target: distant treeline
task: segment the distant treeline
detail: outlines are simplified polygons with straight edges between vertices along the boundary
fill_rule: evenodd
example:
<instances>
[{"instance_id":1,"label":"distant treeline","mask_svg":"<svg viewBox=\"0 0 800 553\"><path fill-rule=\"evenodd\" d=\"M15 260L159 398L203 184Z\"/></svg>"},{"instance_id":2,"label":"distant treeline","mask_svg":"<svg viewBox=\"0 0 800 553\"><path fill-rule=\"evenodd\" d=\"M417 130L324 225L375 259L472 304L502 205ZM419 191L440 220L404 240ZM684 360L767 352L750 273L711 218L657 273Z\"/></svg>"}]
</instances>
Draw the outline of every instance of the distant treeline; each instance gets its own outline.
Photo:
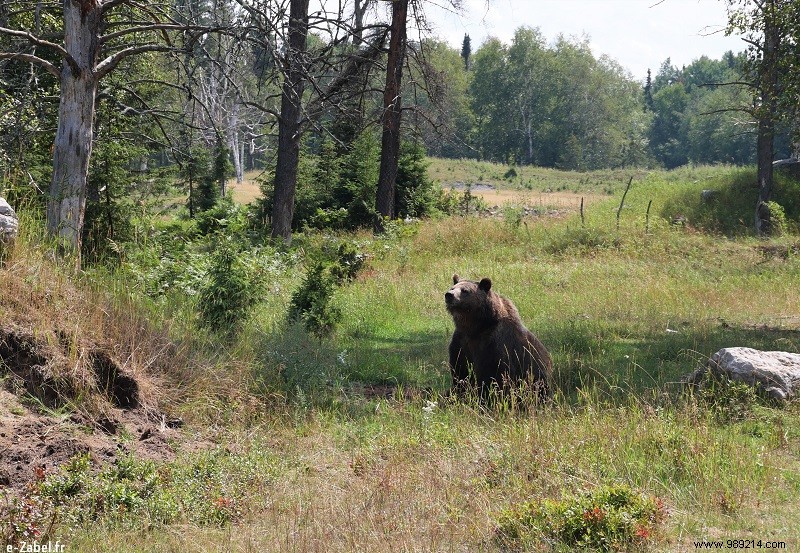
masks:
<instances>
[{"instance_id":1,"label":"distant treeline","mask_svg":"<svg viewBox=\"0 0 800 553\"><path fill-rule=\"evenodd\" d=\"M434 117L427 117L418 126L429 154L444 157L469 157L508 163L529 164L575 170L630 166L657 166L672 168L689 163L749 164L755 161L756 125L752 112L752 91L743 86L743 56L728 52L717 61L704 56L679 69L667 58L655 74L638 80L608 56L594 57L587 41L561 37L549 44L537 29L520 27L509 45L491 37L471 55L468 39L460 52L440 42L427 42L419 46L429 64L443 76ZM788 154L788 132L778 136L777 154Z\"/></svg>"}]
</instances>

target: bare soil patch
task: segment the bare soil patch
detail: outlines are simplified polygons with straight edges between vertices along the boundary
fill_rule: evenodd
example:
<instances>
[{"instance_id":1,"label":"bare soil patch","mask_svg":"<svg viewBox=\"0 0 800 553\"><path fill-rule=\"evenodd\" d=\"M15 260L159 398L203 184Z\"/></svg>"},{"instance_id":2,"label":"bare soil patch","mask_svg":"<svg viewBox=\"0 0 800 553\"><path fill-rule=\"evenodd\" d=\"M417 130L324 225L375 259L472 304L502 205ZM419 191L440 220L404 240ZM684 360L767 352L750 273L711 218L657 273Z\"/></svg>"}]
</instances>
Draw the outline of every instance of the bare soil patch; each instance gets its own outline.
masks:
<instances>
[{"instance_id":1,"label":"bare soil patch","mask_svg":"<svg viewBox=\"0 0 800 553\"><path fill-rule=\"evenodd\" d=\"M127 371L106 351L92 347L71 356L60 347L17 328L0 326L0 487L20 489L44 476L77 454L88 453L96 465L112 462L120 455L134 454L141 458L169 460L174 454L171 444L180 438L180 420L171 419L141 399L139 378Z\"/></svg>"}]
</instances>

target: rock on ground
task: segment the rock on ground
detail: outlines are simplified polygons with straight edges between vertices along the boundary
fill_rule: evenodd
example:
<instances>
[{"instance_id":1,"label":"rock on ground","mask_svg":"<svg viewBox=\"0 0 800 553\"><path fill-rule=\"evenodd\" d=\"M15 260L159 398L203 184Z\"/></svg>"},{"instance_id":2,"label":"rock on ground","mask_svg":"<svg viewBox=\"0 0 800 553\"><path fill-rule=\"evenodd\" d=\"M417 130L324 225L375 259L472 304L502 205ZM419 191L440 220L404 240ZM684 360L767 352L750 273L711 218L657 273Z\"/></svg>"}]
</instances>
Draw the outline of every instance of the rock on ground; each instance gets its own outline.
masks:
<instances>
[{"instance_id":1,"label":"rock on ground","mask_svg":"<svg viewBox=\"0 0 800 553\"><path fill-rule=\"evenodd\" d=\"M689 384L700 384L709 372L718 376L722 376L757 387L768 396L774 399L783 401L792 399L797 396L800 389L800 354L777 351L762 351L744 347L722 348L712 355L705 366L697 369L687 380Z\"/></svg>"},{"instance_id":2,"label":"rock on ground","mask_svg":"<svg viewBox=\"0 0 800 553\"><path fill-rule=\"evenodd\" d=\"M18 218L15 212L4 198L0 197L0 242L7 243L13 242L17 235L18 231Z\"/></svg>"}]
</instances>

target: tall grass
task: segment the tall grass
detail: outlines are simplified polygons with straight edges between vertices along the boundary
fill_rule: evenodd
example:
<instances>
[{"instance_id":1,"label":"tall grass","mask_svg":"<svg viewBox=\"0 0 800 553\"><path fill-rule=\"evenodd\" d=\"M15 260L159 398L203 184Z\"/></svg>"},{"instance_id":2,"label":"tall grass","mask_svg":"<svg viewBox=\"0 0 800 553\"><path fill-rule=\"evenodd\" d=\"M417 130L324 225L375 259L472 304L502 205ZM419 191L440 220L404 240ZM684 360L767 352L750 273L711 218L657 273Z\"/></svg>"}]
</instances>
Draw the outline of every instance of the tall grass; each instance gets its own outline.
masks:
<instances>
[{"instance_id":1,"label":"tall grass","mask_svg":"<svg viewBox=\"0 0 800 553\"><path fill-rule=\"evenodd\" d=\"M495 534L503 514L524 502L572 497L604 486L623 485L664 501L668 518L641 550L689 551L692 540L753 538L786 541L788 550L800 547L794 523L800 513L800 413L797 402L780 409L750 397L734 417L721 404L683 394L679 380L720 347L740 345L799 352L800 260L796 255L766 256L764 246L792 243L796 235L768 243L739 232L708 233L688 208L703 209L698 192L712 179L720 188L738 180L735 168L687 168L675 173L655 172L635 178L616 225L625 176L616 174L609 199L563 219L527 218L512 226L499 218L458 217L400 226L391 236L349 235L367 255L367 268L332 296L343 317L332 336L316 337L285 321L291 293L300 282L302 262L282 272L225 351L231 365L215 364L180 409L219 413L213 418L195 417L190 432L203 435L202 445L178 446L177 459L156 472L162 500L173 507L171 521L158 523L159 504L142 500L134 513L57 527L53 532L78 551L176 551L202 544L208 550L255 551L499 551L504 547ZM557 393L553 405L534 407L504 404L494 408L447 400L446 348L453 327L442 301L454 272L468 278L492 277L495 289L515 302L524 320L551 351L556 369ZM533 550L565 550L534 533ZM300 236L301 250L310 252L324 236ZM127 479L91 491L136 489ZM249 387L231 401L218 389L233 386ZM691 224L675 227L669 220L679 208ZM225 521L197 515L224 506ZM163 304L152 304L152 316L170 312ZM645 228L645 212L652 199L649 226ZM588 178L572 173L557 178Z\"/></svg>"}]
</instances>

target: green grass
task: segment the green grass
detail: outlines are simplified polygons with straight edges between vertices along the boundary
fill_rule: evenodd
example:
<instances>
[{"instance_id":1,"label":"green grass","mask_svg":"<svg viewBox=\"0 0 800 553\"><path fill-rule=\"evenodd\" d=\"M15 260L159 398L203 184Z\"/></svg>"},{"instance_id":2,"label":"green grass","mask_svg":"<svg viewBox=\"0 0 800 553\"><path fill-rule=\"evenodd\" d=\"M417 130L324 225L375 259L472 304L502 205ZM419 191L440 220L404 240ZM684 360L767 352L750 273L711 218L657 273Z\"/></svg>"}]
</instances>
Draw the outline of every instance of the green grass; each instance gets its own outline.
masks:
<instances>
[{"instance_id":1,"label":"green grass","mask_svg":"<svg viewBox=\"0 0 800 553\"><path fill-rule=\"evenodd\" d=\"M635 178L617 223L617 211L627 178L621 174L583 184L588 192L610 188L609 200L588 207L583 225L577 214L558 219L531 219L515 227L498 218L452 218L407 225L388 237L346 236L367 254L367 268L332 297L343 318L331 337L319 338L284 322L290 295L301 280L303 262L283 265L228 352L236 362L229 370L246 371L254 406L212 404L220 412L210 423L191 417L201 398L178 406L206 446L180 448L173 462L127 472L157 478L160 492L145 497L143 482L110 471L79 501L62 503L54 532L73 551L177 551L202 545L207 550L256 551L503 551L498 529L509 514L524 512L526 505L570 506L601 490L619 489L664 503L664 516L632 550L687 551L699 539L785 540L789 551L800 548L795 522L800 515L800 410L797 402L780 409L743 394L715 401L683 395L678 381L719 348L736 345L800 352L800 257L765 255L769 247L796 244L796 234L765 242L740 231L731 232L704 222L698 190L746 182L748 173L728 168L687 168L679 171L642 173ZM442 303L454 272L468 278L492 277L495 290L516 302L523 319L552 352L559 391L554 405L534 409L505 405L489 410L470 403L454 404L442 397L448 386L446 351L453 325ZM102 514L90 522L76 517L98 493L138 492L128 513ZM530 550L571 550L534 524L521 542ZM591 175L540 172L554 187ZM298 251L311 252L328 238L312 235L298 237ZM677 208L690 220L687 226L675 227L668 222ZM398 386L394 394L368 394L365 388ZM717 213L739 204L723 194ZM645 232L645 212L651 199L649 230ZM794 217L792 203L784 199L787 215ZM486 173L504 169L475 165ZM533 178L521 167L517 178ZM579 513L568 520L588 521Z\"/></svg>"},{"instance_id":2,"label":"green grass","mask_svg":"<svg viewBox=\"0 0 800 553\"><path fill-rule=\"evenodd\" d=\"M469 159L457 160L438 158L430 158L429 174L433 180L447 185L456 183L469 184L490 184L500 187L552 192L590 192L609 195L623 187L631 175L644 175L646 171L635 169L602 170L586 172L566 171L530 166L513 166Z\"/></svg>"}]
</instances>

